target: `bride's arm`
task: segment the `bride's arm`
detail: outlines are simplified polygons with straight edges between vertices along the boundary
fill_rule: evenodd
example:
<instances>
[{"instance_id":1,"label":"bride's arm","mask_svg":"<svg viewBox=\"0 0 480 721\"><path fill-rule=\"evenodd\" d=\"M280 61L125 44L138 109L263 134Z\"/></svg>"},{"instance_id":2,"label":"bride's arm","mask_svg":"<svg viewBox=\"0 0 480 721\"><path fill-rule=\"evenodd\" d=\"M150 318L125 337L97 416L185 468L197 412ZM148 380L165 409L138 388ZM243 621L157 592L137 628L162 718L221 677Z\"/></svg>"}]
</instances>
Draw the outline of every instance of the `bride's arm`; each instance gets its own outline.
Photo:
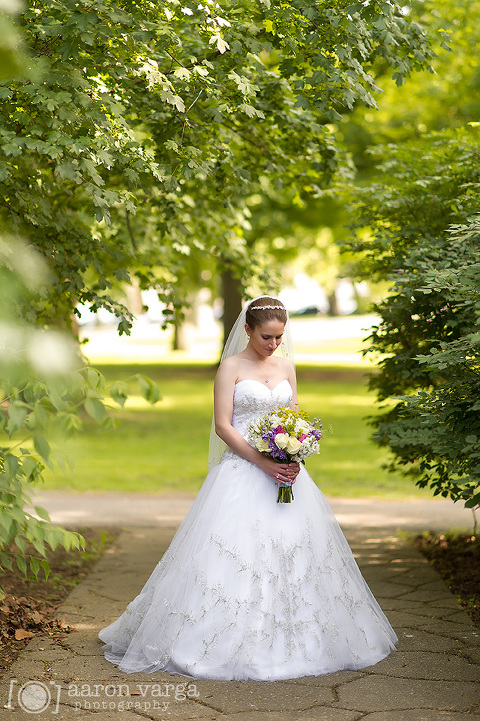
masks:
<instances>
[{"instance_id":1,"label":"bride's arm","mask_svg":"<svg viewBox=\"0 0 480 721\"><path fill-rule=\"evenodd\" d=\"M289 382L292 389L292 400L290 406L291 410L298 410L299 405L298 401L297 388L297 383L295 366L289 361L287 361L287 378ZM295 479L301 469L299 463L290 463L290 469Z\"/></svg>"},{"instance_id":2,"label":"bride's arm","mask_svg":"<svg viewBox=\"0 0 480 721\"><path fill-rule=\"evenodd\" d=\"M214 383L214 406L215 430L218 436L238 455L255 464L271 477L276 479L279 474L281 480L291 480L296 475L287 463L278 463L263 455L256 449L252 447L232 425L233 405L233 398L237 374L237 367L233 358L225 360L220 366Z\"/></svg>"},{"instance_id":3,"label":"bride's arm","mask_svg":"<svg viewBox=\"0 0 480 721\"><path fill-rule=\"evenodd\" d=\"M297 381L296 377L296 373L294 365L290 361L286 361L287 365L287 378L289 382L292 389L292 400L290 406L292 410L297 410L298 408Z\"/></svg>"}]
</instances>

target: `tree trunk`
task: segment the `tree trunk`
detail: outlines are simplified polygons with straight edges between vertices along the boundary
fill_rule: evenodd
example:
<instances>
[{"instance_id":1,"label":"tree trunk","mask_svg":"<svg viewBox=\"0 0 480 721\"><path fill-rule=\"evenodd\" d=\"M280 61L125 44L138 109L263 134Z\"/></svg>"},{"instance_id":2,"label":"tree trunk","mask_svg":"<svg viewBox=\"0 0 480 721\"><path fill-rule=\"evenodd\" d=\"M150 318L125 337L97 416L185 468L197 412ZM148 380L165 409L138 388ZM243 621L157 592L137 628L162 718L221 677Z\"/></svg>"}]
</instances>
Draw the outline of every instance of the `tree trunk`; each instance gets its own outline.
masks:
<instances>
[{"instance_id":1,"label":"tree trunk","mask_svg":"<svg viewBox=\"0 0 480 721\"><path fill-rule=\"evenodd\" d=\"M224 303L223 321L224 341L228 338L228 335L242 309L242 287L240 279L234 276L230 269L226 269L222 274L221 278L222 282L222 291Z\"/></svg>"},{"instance_id":2,"label":"tree trunk","mask_svg":"<svg viewBox=\"0 0 480 721\"><path fill-rule=\"evenodd\" d=\"M185 323L184 319L175 319L174 324L174 331L172 343L172 351L180 350L184 351L187 350L187 343L185 329Z\"/></svg>"},{"instance_id":3,"label":"tree trunk","mask_svg":"<svg viewBox=\"0 0 480 721\"><path fill-rule=\"evenodd\" d=\"M330 316L338 316L339 314L338 304L336 292L335 288L328 296L328 305L329 303L328 314Z\"/></svg>"},{"instance_id":4,"label":"tree trunk","mask_svg":"<svg viewBox=\"0 0 480 721\"><path fill-rule=\"evenodd\" d=\"M126 286L126 305L129 311L137 318L144 312L144 306L138 281L136 278L132 278L131 283Z\"/></svg>"},{"instance_id":5,"label":"tree trunk","mask_svg":"<svg viewBox=\"0 0 480 721\"><path fill-rule=\"evenodd\" d=\"M199 316L200 294L198 292L190 294L186 299L186 305L183 312L183 316L174 320L174 333L172 341L172 350L182 350L187 351L189 348L189 335L187 331L187 325L192 326L198 326L199 320Z\"/></svg>"}]
</instances>

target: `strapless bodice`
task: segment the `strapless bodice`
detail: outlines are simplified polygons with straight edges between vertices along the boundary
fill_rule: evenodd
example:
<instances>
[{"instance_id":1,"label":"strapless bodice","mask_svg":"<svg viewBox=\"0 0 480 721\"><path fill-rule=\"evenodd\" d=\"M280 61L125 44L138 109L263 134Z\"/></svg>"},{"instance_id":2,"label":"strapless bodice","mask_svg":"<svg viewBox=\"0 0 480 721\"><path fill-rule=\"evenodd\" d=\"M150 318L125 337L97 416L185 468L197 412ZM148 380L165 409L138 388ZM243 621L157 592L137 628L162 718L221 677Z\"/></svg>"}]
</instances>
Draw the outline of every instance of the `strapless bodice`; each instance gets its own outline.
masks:
<instances>
[{"instance_id":1,"label":"strapless bodice","mask_svg":"<svg viewBox=\"0 0 480 721\"><path fill-rule=\"evenodd\" d=\"M271 389L259 381L251 379L246 379L237 382L234 393L232 425L246 438L249 426L261 416L279 406L289 406L292 399L292 389L288 380L284 379Z\"/></svg>"}]
</instances>

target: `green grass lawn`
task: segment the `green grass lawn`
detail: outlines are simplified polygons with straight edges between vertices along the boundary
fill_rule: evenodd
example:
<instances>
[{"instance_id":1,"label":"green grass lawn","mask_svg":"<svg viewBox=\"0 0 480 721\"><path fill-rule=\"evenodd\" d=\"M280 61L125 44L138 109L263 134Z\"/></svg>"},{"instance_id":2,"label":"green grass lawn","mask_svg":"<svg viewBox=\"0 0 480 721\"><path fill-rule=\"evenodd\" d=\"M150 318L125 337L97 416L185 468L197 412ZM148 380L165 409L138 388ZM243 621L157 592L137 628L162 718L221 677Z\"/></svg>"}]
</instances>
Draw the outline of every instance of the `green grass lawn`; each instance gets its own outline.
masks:
<instances>
[{"instance_id":1,"label":"green grass lawn","mask_svg":"<svg viewBox=\"0 0 480 721\"><path fill-rule=\"evenodd\" d=\"M44 488L83 491L120 491L154 493L192 493L198 490L207 472L207 457L213 399L214 366L200 364L112 365L96 365L108 380L125 379L138 372L148 375L158 383L163 399L155 406L150 406L138 396L130 397L123 411L113 411L119 425L115 429L100 430L93 423L87 422L85 432L65 445L62 451L74 461L74 470L63 473L47 473ZM310 417L321 416L324 436L321 442L321 455L308 458L307 467L319 487L327 494L347 497L376 496L385 498L428 497L428 492L416 488L412 482L397 474L390 474L381 468L388 456L369 440L370 429L363 417L374 412L373 395L366 390L364 373L358 369L330 369L322 367L306 366L298 368L300 406L309 412Z\"/></svg>"}]
</instances>

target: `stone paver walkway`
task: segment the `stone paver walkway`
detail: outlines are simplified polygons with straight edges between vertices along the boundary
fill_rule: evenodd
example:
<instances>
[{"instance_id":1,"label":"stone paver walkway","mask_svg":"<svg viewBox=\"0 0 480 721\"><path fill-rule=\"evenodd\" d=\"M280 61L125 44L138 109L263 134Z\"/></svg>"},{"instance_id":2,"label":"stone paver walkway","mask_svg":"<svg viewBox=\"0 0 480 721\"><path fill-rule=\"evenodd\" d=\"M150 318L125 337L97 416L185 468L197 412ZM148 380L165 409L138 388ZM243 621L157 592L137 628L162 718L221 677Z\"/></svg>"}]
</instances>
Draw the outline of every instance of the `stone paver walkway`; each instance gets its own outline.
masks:
<instances>
[{"instance_id":1,"label":"stone paver walkway","mask_svg":"<svg viewBox=\"0 0 480 721\"><path fill-rule=\"evenodd\" d=\"M344 671L321 677L310 677L281 682L232 682L196 681L172 674L124 674L104 659L96 633L120 614L144 584L173 535L185 499L169 500L158 512L150 498L150 514L164 517L153 526L137 522L130 504L130 521L88 576L74 590L58 610L58 615L75 629L59 643L47 637L34 637L0 685L3 709L0 717L14 721L32 720L32 709L46 708L35 715L39 718L137 721L141 719L166 720L253 721L480 721L480 633L437 575L399 531L403 529L420 530L444 523L443 529L470 525L470 516L452 511L453 505L410 504L410 514L402 504L375 503L360 501L332 502L365 577L400 638L397 651L378 664L358 672ZM63 510L88 508L91 499L77 495ZM102 518L101 502L96 498L97 514L93 513L89 520ZM139 519L149 518L142 507Z\"/></svg>"},{"instance_id":2,"label":"stone paver walkway","mask_svg":"<svg viewBox=\"0 0 480 721\"><path fill-rule=\"evenodd\" d=\"M52 522L66 526L92 525L103 526L114 525L129 526L153 526L178 525L187 513L195 497L192 493L176 496L130 493L69 493L57 491L40 491L35 494L34 503L45 507L49 511ZM343 528L375 527L416 532L427 529L443 531L452 528L472 528L473 521L472 512L459 504L454 504L449 500L427 498L423 500L389 501L365 498L348 499L328 498L337 519Z\"/></svg>"}]
</instances>

